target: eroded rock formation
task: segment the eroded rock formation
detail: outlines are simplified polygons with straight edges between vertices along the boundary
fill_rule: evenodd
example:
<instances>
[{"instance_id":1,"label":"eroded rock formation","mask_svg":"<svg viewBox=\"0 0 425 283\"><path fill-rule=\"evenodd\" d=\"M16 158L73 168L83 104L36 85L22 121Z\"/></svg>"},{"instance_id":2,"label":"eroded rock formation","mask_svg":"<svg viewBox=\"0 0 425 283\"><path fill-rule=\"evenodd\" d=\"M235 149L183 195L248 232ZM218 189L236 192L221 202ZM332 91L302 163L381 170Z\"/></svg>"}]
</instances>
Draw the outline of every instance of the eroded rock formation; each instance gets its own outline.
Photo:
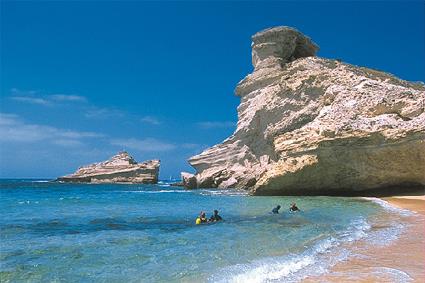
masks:
<instances>
[{"instance_id":1,"label":"eroded rock formation","mask_svg":"<svg viewBox=\"0 0 425 283\"><path fill-rule=\"evenodd\" d=\"M195 175L190 173L184 172L182 172L181 175L182 184L184 187L189 189L193 189L197 188L197 181Z\"/></svg>"},{"instance_id":2,"label":"eroded rock formation","mask_svg":"<svg viewBox=\"0 0 425 283\"><path fill-rule=\"evenodd\" d=\"M196 170L196 187L243 188L259 195L354 194L378 189L383 191L392 186L425 186L425 84L407 82L383 72L344 63L336 60L313 57L318 49L316 44L296 30L286 27L279 27L265 30L253 36L252 52L254 71L237 84L235 92L241 99L238 109L238 124L234 134L224 141L191 158L189 162Z\"/></svg>"},{"instance_id":3,"label":"eroded rock formation","mask_svg":"<svg viewBox=\"0 0 425 283\"><path fill-rule=\"evenodd\" d=\"M138 163L125 151L117 154L108 160L103 162L91 164L86 166L80 167L75 173L58 178L57 181L64 182L102 183L157 183L158 179L160 162L159 160L152 160Z\"/></svg>"}]
</instances>

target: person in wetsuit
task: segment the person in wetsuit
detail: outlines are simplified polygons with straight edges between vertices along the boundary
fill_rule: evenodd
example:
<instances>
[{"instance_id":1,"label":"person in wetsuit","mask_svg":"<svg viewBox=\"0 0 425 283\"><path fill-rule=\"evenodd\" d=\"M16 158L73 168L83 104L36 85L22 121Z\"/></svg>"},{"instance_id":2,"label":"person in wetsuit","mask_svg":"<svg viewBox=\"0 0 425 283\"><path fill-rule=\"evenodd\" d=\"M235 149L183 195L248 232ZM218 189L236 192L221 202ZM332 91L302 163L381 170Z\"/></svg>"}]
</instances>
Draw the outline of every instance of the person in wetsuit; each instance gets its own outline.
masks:
<instances>
[{"instance_id":1,"label":"person in wetsuit","mask_svg":"<svg viewBox=\"0 0 425 283\"><path fill-rule=\"evenodd\" d=\"M198 217L195 222L197 224L205 223L209 220L207 220L205 212L201 211L199 216Z\"/></svg>"},{"instance_id":2,"label":"person in wetsuit","mask_svg":"<svg viewBox=\"0 0 425 283\"><path fill-rule=\"evenodd\" d=\"M292 212L300 211L300 210L296 205L296 203L292 203L289 210Z\"/></svg>"},{"instance_id":3,"label":"person in wetsuit","mask_svg":"<svg viewBox=\"0 0 425 283\"><path fill-rule=\"evenodd\" d=\"M278 205L276 207L272 209L272 213L275 214L279 214L279 210L281 207L282 206Z\"/></svg>"},{"instance_id":4,"label":"person in wetsuit","mask_svg":"<svg viewBox=\"0 0 425 283\"><path fill-rule=\"evenodd\" d=\"M214 214L210 217L209 221L212 222L221 221L222 219L223 218L219 215L218 214L218 210L214 210Z\"/></svg>"}]
</instances>

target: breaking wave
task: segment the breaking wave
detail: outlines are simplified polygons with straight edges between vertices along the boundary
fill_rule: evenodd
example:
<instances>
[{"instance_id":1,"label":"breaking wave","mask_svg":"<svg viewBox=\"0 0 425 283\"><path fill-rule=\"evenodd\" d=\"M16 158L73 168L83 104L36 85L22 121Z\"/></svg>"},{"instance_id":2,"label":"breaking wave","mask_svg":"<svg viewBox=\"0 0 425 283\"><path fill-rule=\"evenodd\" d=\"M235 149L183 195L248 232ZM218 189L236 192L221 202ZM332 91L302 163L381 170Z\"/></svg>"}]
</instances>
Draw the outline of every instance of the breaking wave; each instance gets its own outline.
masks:
<instances>
[{"instance_id":1,"label":"breaking wave","mask_svg":"<svg viewBox=\"0 0 425 283\"><path fill-rule=\"evenodd\" d=\"M384 200L378 198L370 197L364 197L362 198L373 202L379 205L388 211L398 213L404 216L411 216L417 214L413 211L397 207Z\"/></svg>"},{"instance_id":2,"label":"breaking wave","mask_svg":"<svg viewBox=\"0 0 425 283\"><path fill-rule=\"evenodd\" d=\"M209 282L232 282L236 283L249 282L255 283L280 281L289 282L297 282L308 276L324 274L328 269L339 261L344 260L349 256L351 252L344 248L337 249L343 243L356 241L366 236L371 227L364 219L355 219L351 224L348 229L337 234L336 236L321 240L303 252L298 254L292 254L279 257L264 258L247 264L238 264L224 269L209 278Z\"/></svg>"}]
</instances>

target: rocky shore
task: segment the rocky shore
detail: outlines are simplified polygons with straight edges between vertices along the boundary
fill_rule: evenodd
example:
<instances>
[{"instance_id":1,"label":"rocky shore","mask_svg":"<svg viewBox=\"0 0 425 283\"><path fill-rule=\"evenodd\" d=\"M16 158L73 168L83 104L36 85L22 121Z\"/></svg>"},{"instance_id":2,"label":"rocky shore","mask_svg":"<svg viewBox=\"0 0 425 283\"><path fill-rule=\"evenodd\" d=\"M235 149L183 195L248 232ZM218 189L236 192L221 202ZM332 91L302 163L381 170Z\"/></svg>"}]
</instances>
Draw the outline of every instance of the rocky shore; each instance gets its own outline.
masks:
<instances>
[{"instance_id":1,"label":"rocky shore","mask_svg":"<svg viewBox=\"0 0 425 283\"><path fill-rule=\"evenodd\" d=\"M56 181L62 182L83 183L143 183L156 184L158 180L160 161L158 160L152 160L139 163L134 160L126 151L120 152L112 157L108 160L103 162L91 164L86 166L80 167L75 173L58 178Z\"/></svg>"},{"instance_id":2,"label":"rocky shore","mask_svg":"<svg viewBox=\"0 0 425 283\"><path fill-rule=\"evenodd\" d=\"M241 99L238 109L238 122L236 131L221 144L216 145L189 159L189 163L197 170L195 175L183 174L183 183L189 188L217 187L222 188L244 188L257 195L359 195L374 191L384 195L388 188L425 187L425 87L423 83L414 83L402 80L390 74L367 68L355 66L337 60L315 57L318 47L311 39L294 29L287 27L276 27L259 32L252 37L252 60L254 71L237 84L235 92Z\"/></svg>"}]
</instances>

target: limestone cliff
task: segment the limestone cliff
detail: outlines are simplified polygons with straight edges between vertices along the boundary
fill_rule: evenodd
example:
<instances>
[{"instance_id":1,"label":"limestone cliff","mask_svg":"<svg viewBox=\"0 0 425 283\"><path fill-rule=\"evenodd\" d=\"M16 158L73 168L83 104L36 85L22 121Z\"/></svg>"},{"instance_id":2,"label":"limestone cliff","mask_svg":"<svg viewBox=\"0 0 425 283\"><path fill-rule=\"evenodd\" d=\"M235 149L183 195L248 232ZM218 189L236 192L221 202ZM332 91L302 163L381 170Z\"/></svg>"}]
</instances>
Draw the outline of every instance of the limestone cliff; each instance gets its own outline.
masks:
<instances>
[{"instance_id":1,"label":"limestone cliff","mask_svg":"<svg viewBox=\"0 0 425 283\"><path fill-rule=\"evenodd\" d=\"M100 183L157 183L159 171L160 161L158 160L152 160L141 163L137 163L127 152L120 152L108 160L103 162L91 164L78 169L75 173L58 178L57 181L66 182Z\"/></svg>"},{"instance_id":2,"label":"limestone cliff","mask_svg":"<svg viewBox=\"0 0 425 283\"><path fill-rule=\"evenodd\" d=\"M425 186L425 84L407 82L383 72L344 63L336 60L313 57L319 47L307 37L290 27L278 27L259 32L252 37L252 58L254 71L237 84L235 92L241 99L238 109L238 122L236 132L220 144L216 145L189 159L189 163L196 169L196 187L243 188L259 195L351 194L373 190L383 190L395 186Z\"/></svg>"}]
</instances>

